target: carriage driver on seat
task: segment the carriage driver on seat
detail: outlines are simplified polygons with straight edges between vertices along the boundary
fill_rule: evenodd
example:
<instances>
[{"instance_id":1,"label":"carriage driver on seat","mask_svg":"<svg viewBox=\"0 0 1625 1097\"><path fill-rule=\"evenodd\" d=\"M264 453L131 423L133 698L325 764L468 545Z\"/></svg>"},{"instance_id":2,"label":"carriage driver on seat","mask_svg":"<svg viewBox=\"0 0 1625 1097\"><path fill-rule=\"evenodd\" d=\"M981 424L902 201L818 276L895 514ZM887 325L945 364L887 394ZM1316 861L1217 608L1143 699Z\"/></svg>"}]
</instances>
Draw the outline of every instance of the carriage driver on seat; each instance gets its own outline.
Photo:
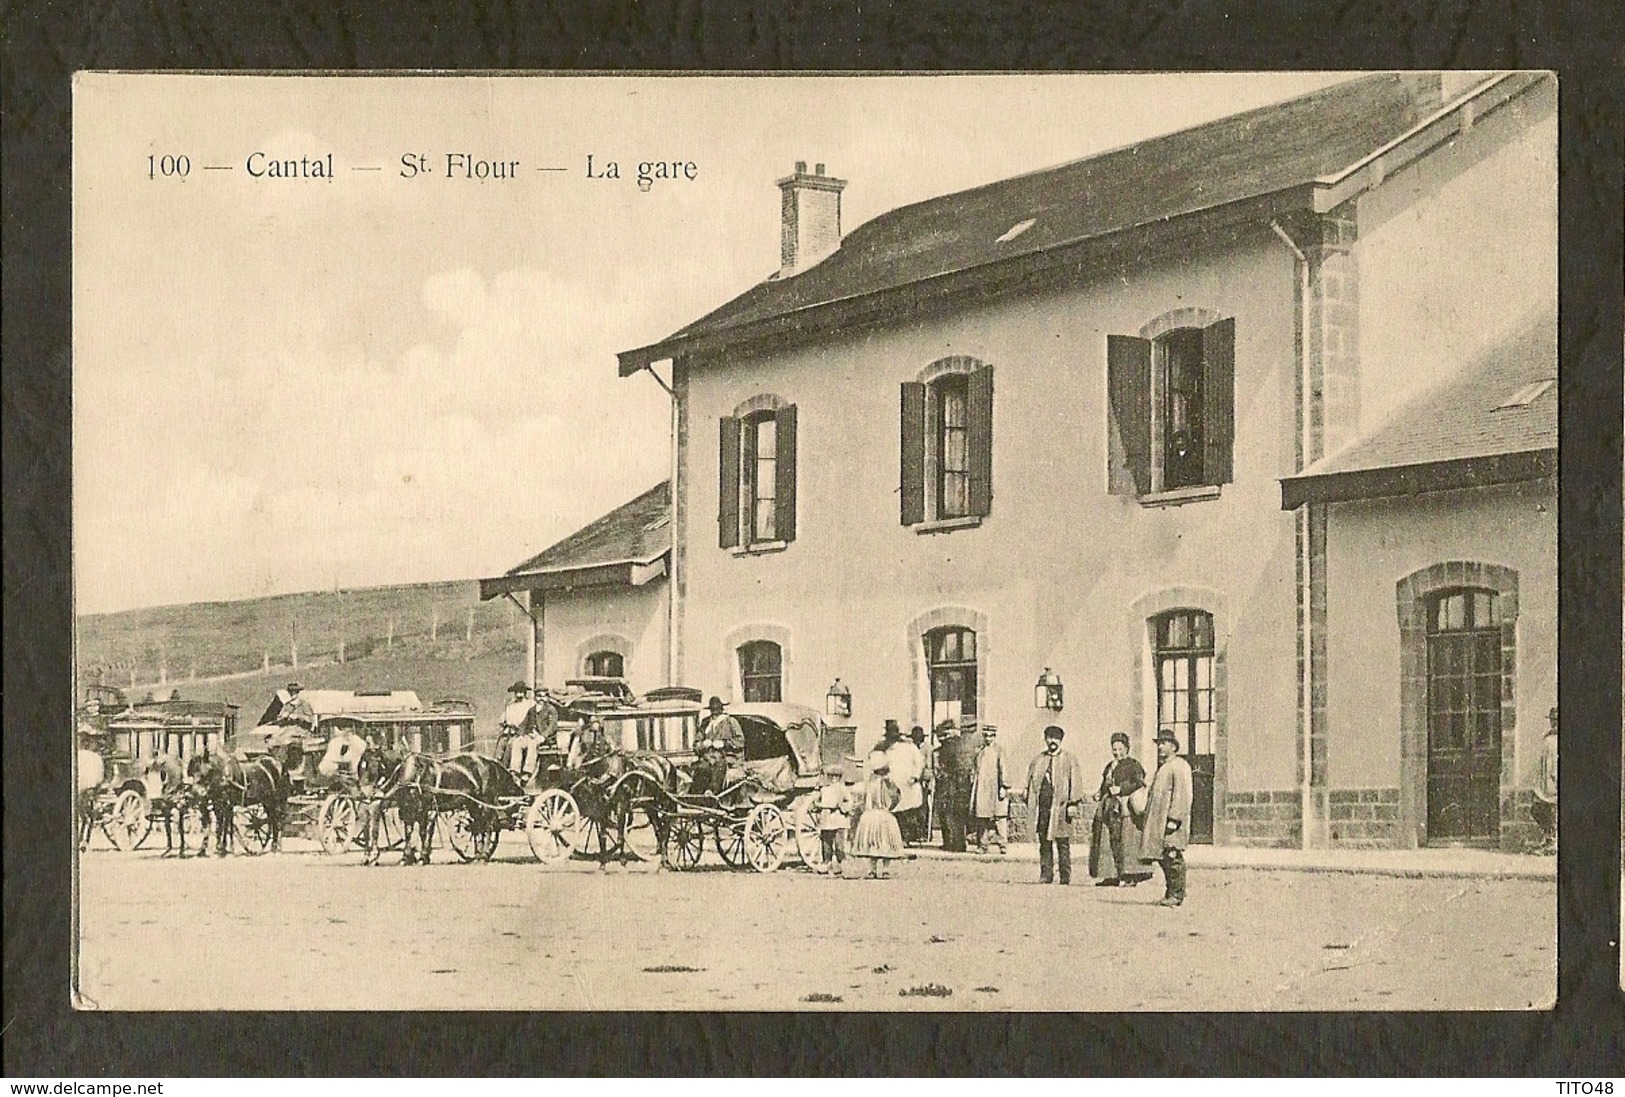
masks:
<instances>
[{"instance_id":1,"label":"carriage driver on seat","mask_svg":"<svg viewBox=\"0 0 1625 1097\"><path fill-rule=\"evenodd\" d=\"M300 769L304 753L304 737L314 732L316 724L316 715L309 701L302 696L302 686L297 682L290 682L286 688L289 698L281 707L275 719L277 731L267 739L266 746L268 752L279 759L290 773Z\"/></svg>"},{"instance_id":2,"label":"carriage driver on seat","mask_svg":"<svg viewBox=\"0 0 1625 1097\"><path fill-rule=\"evenodd\" d=\"M724 704L718 696L712 696L708 704L710 715L701 729L699 754L696 765L694 783L698 791L707 791L720 794L724 789L741 780L745 776L742 764L745 745L743 731L737 719L724 711Z\"/></svg>"},{"instance_id":3,"label":"carriage driver on seat","mask_svg":"<svg viewBox=\"0 0 1625 1097\"><path fill-rule=\"evenodd\" d=\"M537 706L531 696L531 690L525 682L517 680L509 688L509 699L501 717L499 742L508 746L509 768L525 783L529 783L535 776L540 764L540 752L544 738Z\"/></svg>"}]
</instances>

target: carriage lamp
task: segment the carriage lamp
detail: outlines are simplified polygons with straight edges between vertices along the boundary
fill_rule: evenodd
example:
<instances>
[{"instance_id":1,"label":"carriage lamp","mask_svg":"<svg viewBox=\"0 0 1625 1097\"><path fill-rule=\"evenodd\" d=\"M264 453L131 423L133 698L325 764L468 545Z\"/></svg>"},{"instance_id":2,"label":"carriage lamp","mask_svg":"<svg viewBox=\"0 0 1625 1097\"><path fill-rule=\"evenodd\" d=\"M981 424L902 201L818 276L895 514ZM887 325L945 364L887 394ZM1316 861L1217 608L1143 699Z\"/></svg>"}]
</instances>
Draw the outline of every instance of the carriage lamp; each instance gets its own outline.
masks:
<instances>
[{"instance_id":1,"label":"carriage lamp","mask_svg":"<svg viewBox=\"0 0 1625 1097\"><path fill-rule=\"evenodd\" d=\"M826 696L826 714L832 717L843 718L850 718L852 710L851 690L837 678L830 688Z\"/></svg>"},{"instance_id":2,"label":"carriage lamp","mask_svg":"<svg viewBox=\"0 0 1625 1097\"><path fill-rule=\"evenodd\" d=\"M1043 672L1035 684L1034 695L1035 708L1059 713L1063 707L1063 685L1058 676L1049 668L1045 667Z\"/></svg>"}]
</instances>

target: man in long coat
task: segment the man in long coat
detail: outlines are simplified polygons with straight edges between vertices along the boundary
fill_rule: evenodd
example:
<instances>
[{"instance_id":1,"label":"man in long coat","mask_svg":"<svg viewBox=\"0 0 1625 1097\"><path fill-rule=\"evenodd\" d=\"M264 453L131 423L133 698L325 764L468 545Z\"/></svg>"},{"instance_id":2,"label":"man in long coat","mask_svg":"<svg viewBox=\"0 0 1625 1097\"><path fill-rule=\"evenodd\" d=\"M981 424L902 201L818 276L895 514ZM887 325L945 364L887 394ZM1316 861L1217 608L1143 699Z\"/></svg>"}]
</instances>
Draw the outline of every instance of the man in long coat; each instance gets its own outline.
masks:
<instances>
[{"instance_id":1,"label":"man in long coat","mask_svg":"<svg viewBox=\"0 0 1625 1097\"><path fill-rule=\"evenodd\" d=\"M898 805L893 809L905 841L912 842L923 840L923 790L921 780L924 762L923 754L913 742L904 737L897 722L887 719L882 747L886 753L890 779L899 791Z\"/></svg>"},{"instance_id":2,"label":"man in long coat","mask_svg":"<svg viewBox=\"0 0 1625 1097\"><path fill-rule=\"evenodd\" d=\"M1139 856L1142 862L1160 864L1166 881L1165 895L1158 905L1177 907L1183 903L1186 892L1186 870L1184 852L1188 844L1190 810L1192 803L1192 773L1188 762L1178 754L1178 740L1173 729L1164 727L1159 731L1156 741L1158 765L1150 787Z\"/></svg>"},{"instance_id":3,"label":"man in long coat","mask_svg":"<svg viewBox=\"0 0 1625 1097\"><path fill-rule=\"evenodd\" d=\"M1044 728L1045 750L1034 759L1029 768L1024 799L1029 806L1039 844L1041 883L1050 883L1055 881L1055 868L1059 868L1059 884L1070 884L1071 870L1070 842L1079 828L1082 801L1088 793L1082 770L1074 756L1060 746L1066 732L1057 725Z\"/></svg>"},{"instance_id":4,"label":"man in long coat","mask_svg":"<svg viewBox=\"0 0 1625 1097\"><path fill-rule=\"evenodd\" d=\"M997 730L994 725L984 724L982 728L983 743L977 752L971 798L971 813L976 825L978 848L985 853L987 843L987 832L992 829L1001 855L1007 852L1008 785L1002 748L997 739Z\"/></svg>"}]
</instances>

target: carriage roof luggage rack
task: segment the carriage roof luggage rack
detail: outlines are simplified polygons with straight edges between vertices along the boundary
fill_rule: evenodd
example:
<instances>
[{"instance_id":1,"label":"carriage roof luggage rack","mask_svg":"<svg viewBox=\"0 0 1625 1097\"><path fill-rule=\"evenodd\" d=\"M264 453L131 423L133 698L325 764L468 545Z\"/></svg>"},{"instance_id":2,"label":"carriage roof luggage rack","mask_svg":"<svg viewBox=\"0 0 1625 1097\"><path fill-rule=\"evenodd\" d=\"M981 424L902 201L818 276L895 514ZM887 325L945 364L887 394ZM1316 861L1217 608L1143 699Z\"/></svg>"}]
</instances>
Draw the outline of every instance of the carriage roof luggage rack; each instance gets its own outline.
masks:
<instances>
[{"instance_id":1,"label":"carriage roof luggage rack","mask_svg":"<svg viewBox=\"0 0 1625 1097\"><path fill-rule=\"evenodd\" d=\"M674 701L681 701L699 703L703 700L704 695L702 690L692 687L675 685L660 687L647 691L643 696L643 701L658 703Z\"/></svg>"}]
</instances>

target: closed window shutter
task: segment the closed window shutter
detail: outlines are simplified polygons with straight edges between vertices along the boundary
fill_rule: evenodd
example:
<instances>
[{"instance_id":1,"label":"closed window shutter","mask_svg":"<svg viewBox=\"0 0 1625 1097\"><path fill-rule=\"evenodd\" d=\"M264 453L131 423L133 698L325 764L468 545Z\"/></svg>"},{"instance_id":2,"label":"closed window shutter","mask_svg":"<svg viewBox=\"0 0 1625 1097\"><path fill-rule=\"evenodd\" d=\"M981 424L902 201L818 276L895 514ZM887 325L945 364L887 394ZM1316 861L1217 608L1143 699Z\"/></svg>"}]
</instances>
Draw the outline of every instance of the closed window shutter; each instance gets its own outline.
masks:
<instances>
[{"instance_id":1,"label":"closed window shutter","mask_svg":"<svg viewBox=\"0 0 1625 1097\"><path fill-rule=\"evenodd\" d=\"M1227 318L1207 327L1203 333L1204 400L1204 469L1206 484L1217 485L1233 482L1233 471L1235 382L1234 377L1235 322L1233 318Z\"/></svg>"},{"instance_id":2,"label":"closed window shutter","mask_svg":"<svg viewBox=\"0 0 1625 1097\"><path fill-rule=\"evenodd\" d=\"M993 366L982 366L969 375L967 387L967 412L968 501L970 515L987 516L991 510L992 482Z\"/></svg>"},{"instance_id":3,"label":"closed window shutter","mask_svg":"<svg viewBox=\"0 0 1625 1097\"><path fill-rule=\"evenodd\" d=\"M719 481L719 546L723 548L735 548L739 543L740 465L741 434L740 420L733 417L722 417L719 424L720 442Z\"/></svg>"},{"instance_id":4,"label":"closed window shutter","mask_svg":"<svg viewBox=\"0 0 1625 1097\"><path fill-rule=\"evenodd\" d=\"M793 541L796 536L796 489L797 409L795 405L789 405L776 412L776 496L775 533L778 540L785 542Z\"/></svg>"},{"instance_id":5,"label":"closed window shutter","mask_svg":"<svg viewBox=\"0 0 1625 1097\"><path fill-rule=\"evenodd\" d=\"M1111 425L1121 443L1123 468L1111 468L1111 492L1118 494L1147 494L1151 487L1151 341L1137 337L1110 335L1108 339L1108 389Z\"/></svg>"},{"instance_id":6,"label":"closed window shutter","mask_svg":"<svg viewBox=\"0 0 1625 1097\"><path fill-rule=\"evenodd\" d=\"M904 382L901 386L901 457L900 480L900 518L903 525L914 525L924 521L925 511L925 385L917 382Z\"/></svg>"}]
</instances>

